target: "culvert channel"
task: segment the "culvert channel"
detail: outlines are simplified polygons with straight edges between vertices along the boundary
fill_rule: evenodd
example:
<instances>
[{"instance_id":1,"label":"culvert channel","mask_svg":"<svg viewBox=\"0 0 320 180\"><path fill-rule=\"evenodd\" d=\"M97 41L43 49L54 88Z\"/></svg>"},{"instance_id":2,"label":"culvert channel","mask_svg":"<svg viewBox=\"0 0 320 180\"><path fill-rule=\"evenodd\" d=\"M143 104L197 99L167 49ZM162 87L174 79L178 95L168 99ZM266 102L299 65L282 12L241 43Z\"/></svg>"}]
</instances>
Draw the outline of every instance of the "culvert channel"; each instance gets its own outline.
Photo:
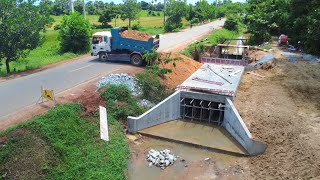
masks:
<instances>
[{"instance_id":1,"label":"culvert channel","mask_svg":"<svg viewBox=\"0 0 320 180\"><path fill-rule=\"evenodd\" d=\"M204 100L191 98L186 98L182 97L180 101L180 106L181 118L185 120L197 121L216 125L220 126L221 125L223 121L225 108L225 104L218 102Z\"/></svg>"}]
</instances>

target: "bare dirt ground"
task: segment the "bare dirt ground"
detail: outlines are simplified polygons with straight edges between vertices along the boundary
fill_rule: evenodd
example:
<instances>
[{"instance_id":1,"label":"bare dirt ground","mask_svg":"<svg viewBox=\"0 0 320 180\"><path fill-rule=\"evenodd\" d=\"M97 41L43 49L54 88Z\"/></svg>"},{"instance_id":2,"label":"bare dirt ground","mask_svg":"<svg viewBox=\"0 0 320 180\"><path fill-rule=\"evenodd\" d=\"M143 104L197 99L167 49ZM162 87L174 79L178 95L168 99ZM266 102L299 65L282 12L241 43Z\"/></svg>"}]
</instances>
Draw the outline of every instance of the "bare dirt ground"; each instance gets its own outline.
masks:
<instances>
[{"instance_id":1,"label":"bare dirt ground","mask_svg":"<svg viewBox=\"0 0 320 180\"><path fill-rule=\"evenodd\" d=\"M274 68L269 70L260 70L256 72L267 77L261 78L249 74L245 75L241 83L235 102L239 112L243 118L252 133L254 138L269 145L265 154L247 159L247 162L239 164L246 170L242 178L247 179L320 179L320 102L320 64L316 63L302 62L290 63L281 57L279 52L276 50L275 55L278 59Z\"/></svg>"}]
</instances>

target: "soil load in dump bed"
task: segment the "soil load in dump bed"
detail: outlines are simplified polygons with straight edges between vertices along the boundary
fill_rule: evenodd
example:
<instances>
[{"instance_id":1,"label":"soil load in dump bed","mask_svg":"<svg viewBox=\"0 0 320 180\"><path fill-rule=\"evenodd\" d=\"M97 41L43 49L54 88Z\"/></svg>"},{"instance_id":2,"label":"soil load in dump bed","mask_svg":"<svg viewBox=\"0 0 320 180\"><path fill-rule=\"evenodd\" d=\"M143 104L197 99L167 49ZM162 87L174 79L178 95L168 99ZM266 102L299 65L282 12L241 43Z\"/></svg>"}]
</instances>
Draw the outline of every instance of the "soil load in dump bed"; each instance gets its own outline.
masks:
<instances>
[{"instance_id":1,"label":"soil load in dump bed","mask_svg":"<svg viewBox=\"0 0 320 180\"><path fill-rule=\"evenodd\" d=\"M132 30L126 30L122 32L120 32L120 35L124 38L134 39L136 40L147 41L151 38L153 37L148 33L144 32L143 32Z\"/></svg>"},{"instance_id":2,"label":"soil load in dump bed","mask_svg":"<svg viewBox=\"0 0 320 180\"><path fill-rule=\"evenodd\" d=\"M166 74L164 79L162 79L162 82L168 87L172 89L176 88L176 87L182 83L197 70L203 65L203 64L192 59L188 57L178 53L172 53L169 58L175 58L178 60L172 61L168 63L159 65L163 68L167 68L172 70L172 73L170 73ZM165 58L166 54L162 54L161 57L163 59ZM175 63L175 65L174 66L174 61Z\"/></svg>"}]
</instances>

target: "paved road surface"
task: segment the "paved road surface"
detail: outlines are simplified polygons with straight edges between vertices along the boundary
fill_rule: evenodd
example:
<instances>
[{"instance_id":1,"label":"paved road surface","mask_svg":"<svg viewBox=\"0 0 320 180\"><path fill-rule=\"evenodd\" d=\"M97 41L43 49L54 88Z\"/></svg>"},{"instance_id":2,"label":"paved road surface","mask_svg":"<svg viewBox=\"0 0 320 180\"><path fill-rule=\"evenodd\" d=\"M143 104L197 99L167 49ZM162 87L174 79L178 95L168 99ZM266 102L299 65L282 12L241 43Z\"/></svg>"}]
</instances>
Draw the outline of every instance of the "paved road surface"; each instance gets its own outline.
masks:
<instances>
[{"instance_id":1,"label":"paved road surface","mask_svg":"<svg viewBox=\"0 0 320 180\"><path fill-rule=\"evenodd\" d=\"M100 75L106 74L119 69L122 67L128 66L128 64L114 63L99 62L96 57L90 57L85 59L59 66L37 73L0 83L0 120L4 120L6 116L32 104L36 103L40 96L40 89L42 85L49 89L53 89L57 93L61 92L91 79ZM223 25L224 20L220 21L219 20L214 22L182 31L182 32L168 34L161 37L159 51L170 49L182 43L190 42L195 40L195 38L211 31L219 26Z\"/></svg>"}]
</instances>

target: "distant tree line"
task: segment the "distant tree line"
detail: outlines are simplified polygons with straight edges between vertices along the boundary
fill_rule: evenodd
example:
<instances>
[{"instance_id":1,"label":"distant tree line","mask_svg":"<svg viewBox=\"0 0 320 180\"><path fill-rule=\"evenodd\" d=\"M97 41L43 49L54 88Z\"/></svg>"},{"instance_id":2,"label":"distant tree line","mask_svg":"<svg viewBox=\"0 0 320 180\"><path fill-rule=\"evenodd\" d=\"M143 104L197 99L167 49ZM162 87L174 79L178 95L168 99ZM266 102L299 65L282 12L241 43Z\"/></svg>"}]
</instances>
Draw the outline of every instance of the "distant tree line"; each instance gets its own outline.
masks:
<instances>
[{"instance_id":1,"label":"distant tree line","mask_svg":"<svg viewBox=\"0 0 320 180\"><path fill-rule=\"evenodd\" d=\"M253 43L261 43L265 41L269 41L272 35L288 34L290 40L292 44L296 44L299 40L303 46L303 49L307 52L315 54L320 54L320 30L319 26L320 22L320 0L309 0L305 1L301 0L248 0L249 5L248 14L246 20L248 27L249 32L252 34L250 41Z\"/></svg>"},{"instance_id":2,"label":"distant tree line","mask_svg":"<svg viewBox=\"0 0 320 180\"><path fill-rule=\"evenodd\" d=\"M65 14L69 14L70 8L69 0L41 0L39 4L44 4L48 6L49 10L50 15L55 15L57 16ZM90 1L86 2L86 12L90 15L101 15L105 9L114 6L120 6L113 2L107 3L109 2L97 1ZM150 3L144 2L146 1L137 2L139 6L142 10L157 11L163 11L165 5L161 2L157 2L156 0ZM74 10L79 12L82 13L83 11L83 0L75 0L74 3Z\"/></svg>"}]
</instances>

